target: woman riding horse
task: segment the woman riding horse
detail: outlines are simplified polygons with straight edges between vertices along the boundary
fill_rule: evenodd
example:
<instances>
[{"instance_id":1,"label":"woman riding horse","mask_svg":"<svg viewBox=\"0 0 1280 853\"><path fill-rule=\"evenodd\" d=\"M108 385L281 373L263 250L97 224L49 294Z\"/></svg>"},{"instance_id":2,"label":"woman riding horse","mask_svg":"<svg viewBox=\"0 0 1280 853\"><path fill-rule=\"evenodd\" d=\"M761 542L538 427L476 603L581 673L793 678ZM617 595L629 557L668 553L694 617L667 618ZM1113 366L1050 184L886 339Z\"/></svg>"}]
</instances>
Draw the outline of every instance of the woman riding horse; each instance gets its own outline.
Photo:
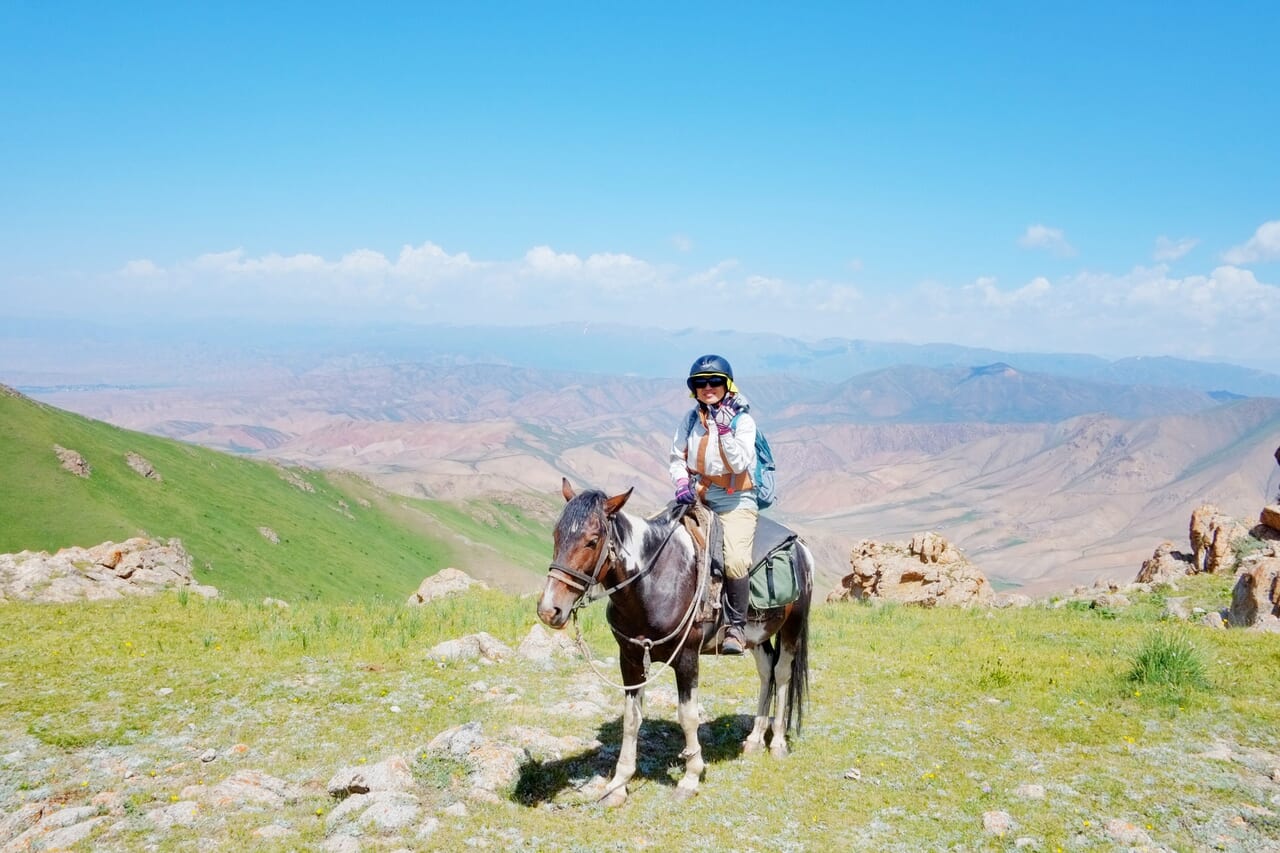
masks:
<instances>
[{"instance_id":1,"label":"woman riding horse","mask_svg":"<svg viewBox=\"0 0 1280 853\"><path fill-rule=\"evenodd\" d=\"M669 468L677 503L692 504L700 499L718 515L723 525L724 565L723 606L726 628L719 652L738 656L746 650L744 627L747 614L752 551L758 516L758 507L750 475L756 464L756 423L749 413L750 403L736 388L730 363L717 354L699 356L690 369L686 385L697 403L677 427L671 447Z\"/></svg>"},{"instance_id":2,"label":"woman riding horse","mask_svg":"<svg viewBox=\"0 0 1280 853\"><path fill-rule=\"evenodd\" d=\"M627 784L637 768L637 749L645 686L659 675L650 671L652 663L665 663L675 673L678 699L677 717L685 736L685 771L677 786L677 797L696 794L705 765L698 738L699 655L716 653L717 623L698 619L708 577L697 544L681 521L685 507L672 507L650 519L623 512L631 490L610 497L595 489L577 493L565 479L561 488L566 504L553 532L553 557L537 608L538 617L551 628L562 629L585 602L591 588L608 599L606 619L618 645L618 663L625 695L621 745L614 774L600 802L616 807L627 799ZM747 753L767 749L778 758L788 754L787 735L793 723L799 732L808 680L808 616L813 586L813 559L806 546L797 540L794 553L797 596L793 603L753 612L747 633L760 681L754 723L742 746Z\"/></svg>"}]
</instances>

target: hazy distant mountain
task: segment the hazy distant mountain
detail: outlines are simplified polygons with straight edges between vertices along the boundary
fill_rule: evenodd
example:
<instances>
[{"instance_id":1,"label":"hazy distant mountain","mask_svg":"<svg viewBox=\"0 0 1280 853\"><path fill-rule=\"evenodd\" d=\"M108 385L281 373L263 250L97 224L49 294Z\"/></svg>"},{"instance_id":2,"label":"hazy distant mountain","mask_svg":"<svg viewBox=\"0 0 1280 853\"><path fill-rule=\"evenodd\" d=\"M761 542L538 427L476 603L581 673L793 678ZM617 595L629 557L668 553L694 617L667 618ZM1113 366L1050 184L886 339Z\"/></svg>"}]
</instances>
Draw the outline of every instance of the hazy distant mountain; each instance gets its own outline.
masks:
<instances>
[{"instance_id":1,"label":"hazy distant mountain","mask_svg":"<svg viewBox=\"0 0 1280 853\"><path fill-rule=\"evenodd\" d=\"M0 379L26 387L94 383L130 384L149 383L207 384L240 382L246 371L301 375L325 365L342 368L403 363L450 365L483 363L559 371L665 378L683 377L694 357L709 351L729 356L739 374L753 379L776 374L835 383L872 371L903 365L938 368L971 367L1003 362L1020 371L1119 384L1176 387L1241 395L1280 397L1280 375L1235 365L1162 357L1139 357L1111 360L1087 354L1013 353L941 343L924 345L830 338L814 342L768 334L693 329L673 330L597 324L568 324L522 327L395 326L314 327L183 325L149 328L142 337L134 330L105 326L73 326L64 321L0 320Z\"/></svg>"},{"instance_id":2,"label":"hazy distant mountain","mask_svg":"<svg viewBox=\"0 0 1280 853\"><path fill-rule=\"evenodd\" d=\"M781 498L773 514L805 531L821 554L823 583L833 583L846 569L848 549L858 538L896 538L925 529L939 530L996 579L1041 590L1060 589L1102 574L1128 579L1161 539L1184 540L1191 508L1206 499L1239 516L1252 512L1274 489L1272 452L1280 441L1280 399L1248 399L1222 404L1207 392L1174 387L1134 386L1026 372L999 362L951 369L899 365L834 382L765 373L743 381L778 456ZM471 363L381 363L378 358L347 357L296 373L269 367L242 371L235 385L110 390L101 388L40 394L49 403L124 426L317 467L353 469L400 493L458 501L481 495L531 492L553 496L563 475L578 484L614 489L636 486L638 505L659 506L670 498L666 454L672 428L690 401L678 378L660 379Z\"/></svg>"}]
</instances>

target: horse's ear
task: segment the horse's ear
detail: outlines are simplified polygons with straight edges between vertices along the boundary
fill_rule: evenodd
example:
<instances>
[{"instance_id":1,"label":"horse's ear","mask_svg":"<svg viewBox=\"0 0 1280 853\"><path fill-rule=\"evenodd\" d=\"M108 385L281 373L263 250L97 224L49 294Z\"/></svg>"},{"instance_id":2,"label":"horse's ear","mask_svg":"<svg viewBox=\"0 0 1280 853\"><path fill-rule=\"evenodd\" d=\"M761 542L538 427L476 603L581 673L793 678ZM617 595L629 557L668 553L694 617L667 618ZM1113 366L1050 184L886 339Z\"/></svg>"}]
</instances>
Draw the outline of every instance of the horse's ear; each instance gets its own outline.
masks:
<instances>
[{"instance_id":1,"label":"horse's ear","mask_svg":"<svg viewBox=\"0 0 1280 853\"><path fill-rule=\"evenodd\" d=\"M607 516L613 516L621 509L633 492L634 486L622 494L606 499L605 504L605 511Z\"/></svg>"},{"instance_id":2,"label":"horse's ear","mask_svg":"<svg viewBox=\"0 0 1280 853\"><path fill-rule=\"evenodd\" d=\"M566 502L571 501L575 495L573 488L567 479L562 477L562 494Z\"/></svg>"}]
</instances>

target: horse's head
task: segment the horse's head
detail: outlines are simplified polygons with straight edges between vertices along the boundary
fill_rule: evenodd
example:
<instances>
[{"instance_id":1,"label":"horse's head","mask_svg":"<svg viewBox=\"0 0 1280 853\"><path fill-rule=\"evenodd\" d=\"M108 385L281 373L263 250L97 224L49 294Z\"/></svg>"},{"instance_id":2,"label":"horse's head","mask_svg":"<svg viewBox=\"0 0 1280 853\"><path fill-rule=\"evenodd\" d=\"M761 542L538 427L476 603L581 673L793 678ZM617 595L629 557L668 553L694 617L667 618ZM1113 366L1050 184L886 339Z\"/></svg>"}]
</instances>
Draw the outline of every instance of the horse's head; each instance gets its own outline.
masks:
<instances>
[{"instance_id":1,"label":"horse's head","mask_svg":"<svg viewBox=\"0 0 1280 853\"><path fill-rule=\"evenodd\" d=\"M574 608L592 584L600 582L607 568L610 552L610 519L619 512L631 494L631 489L613 497L606 497L602 492L593 490L575 494L567 479L562 479L562 491L566 504L556 525L553 537L553 556L546 583L538 604L538 616L547 626L558 629L564 626Z\"/></svg>"}]
</instances>

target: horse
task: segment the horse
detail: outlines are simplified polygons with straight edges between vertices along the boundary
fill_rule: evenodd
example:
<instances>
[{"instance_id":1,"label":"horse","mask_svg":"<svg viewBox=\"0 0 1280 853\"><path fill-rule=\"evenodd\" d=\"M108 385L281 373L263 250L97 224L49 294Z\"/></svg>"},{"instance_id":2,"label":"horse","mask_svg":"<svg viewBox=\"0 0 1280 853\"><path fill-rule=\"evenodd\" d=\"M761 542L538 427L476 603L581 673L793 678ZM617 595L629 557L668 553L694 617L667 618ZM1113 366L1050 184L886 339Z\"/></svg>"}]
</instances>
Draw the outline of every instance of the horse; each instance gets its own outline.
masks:
<instances>
[{"instance_id":1,"label":"horse","mask_svg":"<svg viewBox=\"0 0 1280 853\"><path fill-rule=\"evenodd\" d=\"M618 645L624 704L621 747L614 774L599 801L607 806L621 806L627 798L627 783L634 774L645 684L650 683L650 660L663 660L675 672L678 697L677 718L685 737L684 772L674 792L678 801L695 796L705 770L698 734L698 688L699 654L717 654L724 626L697 620L707 576L696 565L697 545L681 520L688 508L677 503L650 520L622 512L632 490L610 497L595 489L576 494L566 478L561 481L566 503L553 531L553 559L536 609L541 622L554 629L563 628L583 602L588 589L602 589L609 602L605 614ZM780 759L788 754L787 735L795 721L795 734L799 736L808 686L808 619L813 587L813 557L803 543L797 541L796 571L800 594L792 605L749 613L745 634L761 684L753 727L742 745L745 753L762 752L767 744L771 755Z\"/></svg>"}]
</instances>

